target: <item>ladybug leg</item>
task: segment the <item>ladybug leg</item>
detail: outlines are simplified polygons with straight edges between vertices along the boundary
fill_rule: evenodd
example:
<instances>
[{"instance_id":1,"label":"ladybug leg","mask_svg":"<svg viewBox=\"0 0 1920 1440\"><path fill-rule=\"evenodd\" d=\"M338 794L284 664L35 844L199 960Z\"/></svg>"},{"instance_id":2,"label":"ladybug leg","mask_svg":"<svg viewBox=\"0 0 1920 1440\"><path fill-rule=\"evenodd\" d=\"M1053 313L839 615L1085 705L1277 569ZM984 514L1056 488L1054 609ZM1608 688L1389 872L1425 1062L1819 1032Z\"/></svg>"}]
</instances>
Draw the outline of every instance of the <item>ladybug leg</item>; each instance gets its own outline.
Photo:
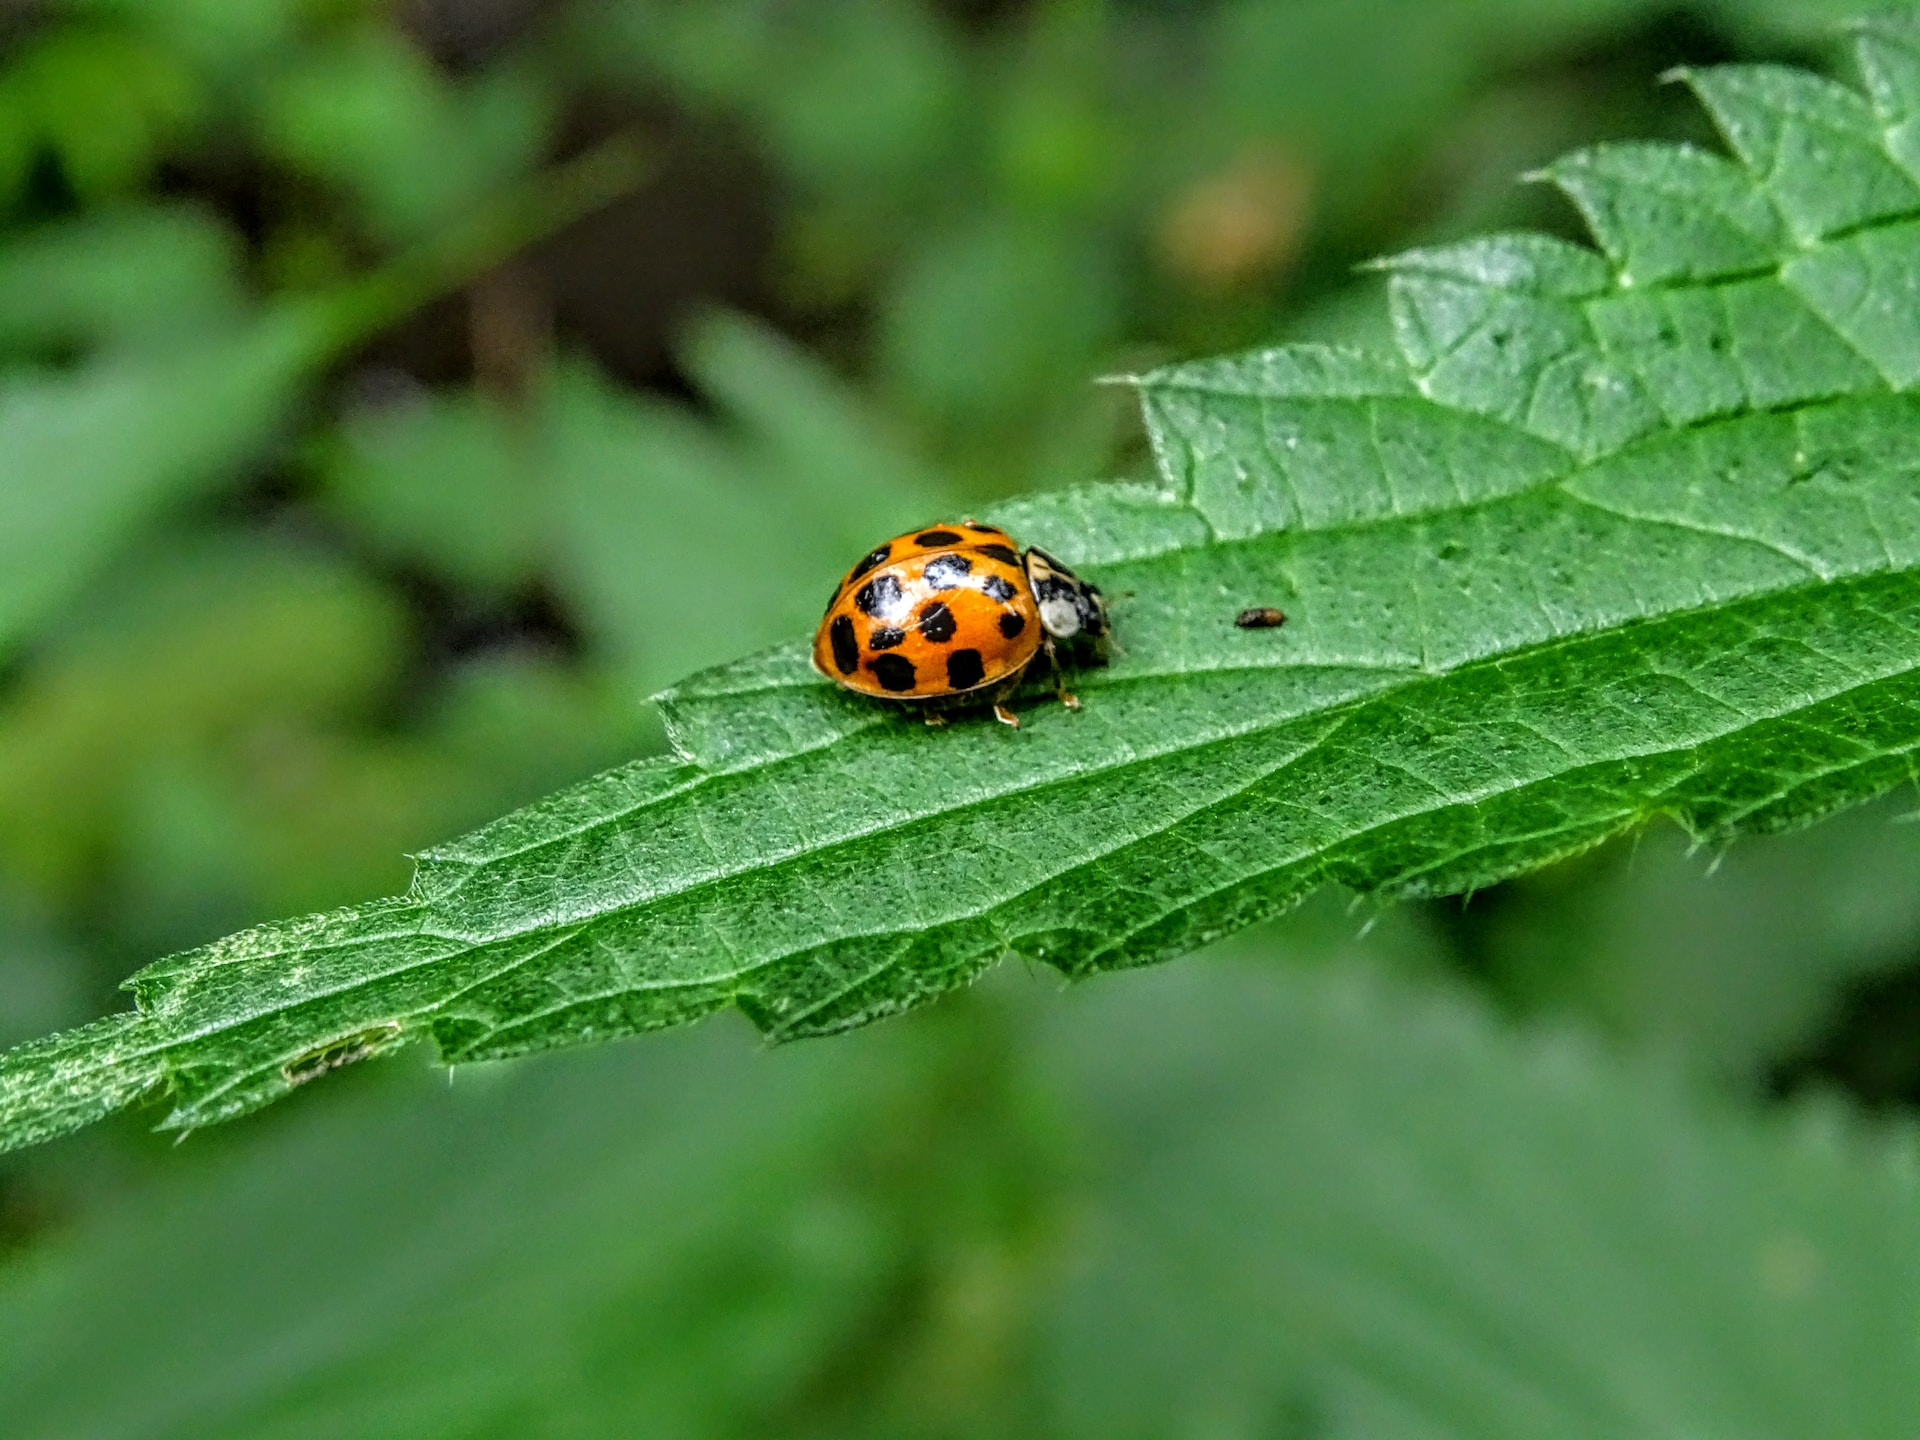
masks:
<instances>
[{"instance_id":1,"label":"ladybug leg","mask_svg":"<svg viewBox=\"0 0 1920 1440\"><path fill-rule=\"evenodd\" d=\"M923 719L926 726L931 727L943 727L948 723L945 715L933 710L923 711Z\"/></svg>"},{"instance_id":2,"label":"ladybug leg","mask_svg":"<svg viewBox=\"0 0 1920 1440\"><path fill-rule=\"evenodd\" d=\"M1020 719L1003 704L996 702L993 706L994 715L997 721L1016 730L1020 728Z\"/></svg>"},{"instance_id":3,"label":"ladybug leg","mask_svg":"<svg viewBox=\"0 0 1920 1440\"><path fill-rule=\"evenodd\" d=\"M1066 688L1065 677L1065 669L1059 658L1054 641L1051 636L1046 636L1043 641L1044 652L1052 673L1057 697L1064 706L1073 710L1079 710L1082 702Z\"/></svg>"}]
</instances>

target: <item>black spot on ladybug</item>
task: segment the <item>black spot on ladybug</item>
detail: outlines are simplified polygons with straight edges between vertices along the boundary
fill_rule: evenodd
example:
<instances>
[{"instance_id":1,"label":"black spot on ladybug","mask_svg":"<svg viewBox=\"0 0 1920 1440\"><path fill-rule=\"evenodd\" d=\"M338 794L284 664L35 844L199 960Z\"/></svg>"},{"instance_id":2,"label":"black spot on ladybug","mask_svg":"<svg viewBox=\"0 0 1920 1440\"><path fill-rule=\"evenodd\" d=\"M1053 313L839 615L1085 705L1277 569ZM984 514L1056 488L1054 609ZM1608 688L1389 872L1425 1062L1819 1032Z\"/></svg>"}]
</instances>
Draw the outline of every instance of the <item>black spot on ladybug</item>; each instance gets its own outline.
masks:
<instances>
[{"instance_id":1,"label":"black spot on ladybug","mask_svg":"<svg viewBox=\"0 0 1920 1440\"><path fill-rule=\"evenodd\" d=\"M891 547L890 543L879 546L863 558L854 568L848 578L849 583L867 574L890 557Z\"/></svg>"},{"instance_id":2,"label":"black spot on ladybug","mask_svg":"<svg viewBox=\"0 0 1920 1440\"><path fill-rule=\"evenodd\" d=\"M1017 566L1020 562L1017 552L1007 545L997 544L989 544L978 547L981 553L1007 564Z\"/></svg>"},{"instance_id":3,"label":"black spot on ladybug","mask_svg":"<svg viewBox=\"0 0 1920 1440\"><path fill-rule=\"evenodd\" d=\"M1016 637L1024 630L1026 623L1025 617L1018 613L1009 611L1001 614L998 623L998 628L1003 636L1010 639Z\"/></svg>"},{"instance_id":4,"label":"black spot on ladybug","mask_svg":"<svg viewBox=\"0 0 1920 1440\"><path fill-rule=\"evenodd\" d=\"M922 573L923 579L929 588L937 590L950 589L959 585L972 568L971 560L964 556L950 553L936 556L927 562Z\"/></svg>"},{"instance_id":5,"label":"black spot on ladybug","mask_svg":"<svg viewBox=\"0 0 1920 1440\"><path fill-rule=\"evenodd\" d=\"M994 601L1005 602L1011 599L1015 593L1015 586L1003 577L990 575L983 580L981 588Z\"/></svg>"},{"instance_id":6,"label":"black spot on ladybug","mask_svg":"<svg viewBox=\"0 0 1920 1440\"><path fill-rule=\"evenodd\" d=\"M966 690L978 685L985 679L985 669L980 651L973 649L962 649L951 653L947 660L947 676L949 684L954 690Z\"/></svg>"},{"instance_id":7,"label":"black spot on ladybug","mask_svg":"<svg viewBox=\"0 0 1920 1440\"><path fill-rule=\"evenodd\" d=\"M891 692L903 692L913 688L917 679L914 664L903 656L895 654L885 654L869 662L872 671L882 688Z\"/></svg>"},{"instance_id":8,"label":"black spot on ladybug","mask_svg":"<svg viewBox=\"0 0 1920 1440\"><path fill-rule=\"evenodd\" d=\"M1004 529L990 524L969 521L968 526L974 531L980 533L1003 535L1007 533Z\"/></svg>"},{"instance_id":9,"label":"black spot on ladybug","mask_svg":"<svg viewBox=\"0 0 1920 1440\"><path fill-rule=\"evenodd\" d=\"M955 531L941 529L933 529L914 536L914 543L923 547L932 547L947 546L961 543L963 537Z\"/></svg>"},{"instance_id":10,"label":"black spot on ladybug","mask_svg":"<svg viewBox=\"0 0 1920 1440\"><path fill-rule=\"evenodd\" d=\"M906 633L903 629L885 626L875 626L870 632L868 642L869 648L875 651L880 651L896 647L904 641Z\"/></svg>"},{"instance_id":11,"label":"black spot on ladybug","mask_svg":"<svg viewBox=\"0 0 1920 1440\"><path fill-rule=\"evenodd\" d=\"M948 606L942 602L935 601L923 608L919 617L919 631L926 640L936 643L945 643L952 638L956 630L956 621Z\"/></svg>"},{"instance_id":12,"label":"black spot on ladybug","mask_svg":"<svg viewBox=\"0 0 1920 1440\"><path fill-rule=\"evenodd\" d=\"M898 576L883 573L867 583L856 595L856 604L862 612L881 620L892 620L899 616L905 605L905 597Z\"/></svg>"},{"instance_id":13,"label":"black spot on ladybug","mask_svg":"<svg viewBox=\"0 0 1920 1440\"><path fill-rule=\"evenodd\" d=\"M840 615L833 620L829 628L829 636L833 658L836 666L842 674L850 674L858 667L859 651L852 620L847 615Z\"/></svg>"}]
</instances>

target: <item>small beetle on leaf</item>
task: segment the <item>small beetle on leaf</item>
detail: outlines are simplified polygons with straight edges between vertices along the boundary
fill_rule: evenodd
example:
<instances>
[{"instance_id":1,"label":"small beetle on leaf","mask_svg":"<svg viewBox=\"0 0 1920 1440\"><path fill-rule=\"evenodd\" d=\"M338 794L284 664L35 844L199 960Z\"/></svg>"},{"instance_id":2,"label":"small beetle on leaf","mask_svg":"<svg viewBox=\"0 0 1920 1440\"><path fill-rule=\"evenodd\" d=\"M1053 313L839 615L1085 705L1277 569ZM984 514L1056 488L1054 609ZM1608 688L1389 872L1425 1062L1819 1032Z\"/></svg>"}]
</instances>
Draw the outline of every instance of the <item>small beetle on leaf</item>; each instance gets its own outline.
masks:
<instances>
[{"instance_id":1,"label":"small beetle on leaf","mask_svg":"<svg viewBox=\"0 0 1920 1440\"><path fill-rule=\"evenodd\" d=\"M989 703L999 721L1018 729L1019 720L1004 704L1039 656L1060 672L1064 649L1104 660L1109 620L1099 591L1035 546L1018 552L1004 529L971 521L934 526L892 539L863 556L837 587L816 634L812 654L814 668L836 683L859 694L921 707L929 724L944 723L943 709ZM1061 702L1077 710L1080 702L1061 685Z\"/></svg>"}]
</instances>

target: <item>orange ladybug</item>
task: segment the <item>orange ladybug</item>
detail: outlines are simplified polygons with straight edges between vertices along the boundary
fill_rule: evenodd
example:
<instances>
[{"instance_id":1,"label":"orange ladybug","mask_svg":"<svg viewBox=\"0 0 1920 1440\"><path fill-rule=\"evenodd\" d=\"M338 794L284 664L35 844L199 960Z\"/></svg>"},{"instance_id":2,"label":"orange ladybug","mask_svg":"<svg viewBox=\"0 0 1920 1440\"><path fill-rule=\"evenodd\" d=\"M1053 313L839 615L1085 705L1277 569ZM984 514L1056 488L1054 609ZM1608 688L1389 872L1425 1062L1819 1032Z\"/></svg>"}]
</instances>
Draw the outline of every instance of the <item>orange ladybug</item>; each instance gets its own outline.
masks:
<instances>
[{"instance_id":1,"label":"orange ladybug","mask_svg":"<svg viewBox=\"0 0 1920 1440\"><path fill-rule=\"evenodd\" d=\"M943 723L941 709L990 703L998 720L1017 729L1019 721L1003 703L1042 654L1058 673L1063 649L1104 660L1108 621L1101 593L1037 547L1017 552L1005 530L970 520L937 525L887 541L864 556L839 583L814 639L812 662L821 675L856 693L922 707L928 724ZM1062 702L1077 709L1079 701L1061 687Z\"/></svg>"}]
</instances>

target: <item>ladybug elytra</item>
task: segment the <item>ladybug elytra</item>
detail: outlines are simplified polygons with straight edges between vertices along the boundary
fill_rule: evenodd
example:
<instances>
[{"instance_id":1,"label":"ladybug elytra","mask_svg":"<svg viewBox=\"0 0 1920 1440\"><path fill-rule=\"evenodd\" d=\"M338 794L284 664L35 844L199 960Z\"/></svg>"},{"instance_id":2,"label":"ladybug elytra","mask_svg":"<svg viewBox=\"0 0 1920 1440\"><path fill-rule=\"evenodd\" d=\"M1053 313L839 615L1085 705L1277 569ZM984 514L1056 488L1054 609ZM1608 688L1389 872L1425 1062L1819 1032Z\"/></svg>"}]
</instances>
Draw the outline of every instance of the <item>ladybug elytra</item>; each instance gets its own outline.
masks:
<instances>
[{"instance_id":1,"label":"ladybug elytra","mask_svg":"<svg viewBox=\"0 0 1920 1440\"><path fill-rule=\"evenodd\" d=\"M1019 721L1003 703L1042 655L1059 675L1063 649L1104 659L1108 621L1101 593L1037 547L1017 552L1004 529L970 520L936 525L897 537L867 553L839 583L816 634L811 657L815 668L838 685L864 695L921 707L929 724L942 724L942 709L990 703L997 719L1017 729ZM1076 709L1079 701L1060 687L1060 700Z\"/></svg>"}]
</instances>

